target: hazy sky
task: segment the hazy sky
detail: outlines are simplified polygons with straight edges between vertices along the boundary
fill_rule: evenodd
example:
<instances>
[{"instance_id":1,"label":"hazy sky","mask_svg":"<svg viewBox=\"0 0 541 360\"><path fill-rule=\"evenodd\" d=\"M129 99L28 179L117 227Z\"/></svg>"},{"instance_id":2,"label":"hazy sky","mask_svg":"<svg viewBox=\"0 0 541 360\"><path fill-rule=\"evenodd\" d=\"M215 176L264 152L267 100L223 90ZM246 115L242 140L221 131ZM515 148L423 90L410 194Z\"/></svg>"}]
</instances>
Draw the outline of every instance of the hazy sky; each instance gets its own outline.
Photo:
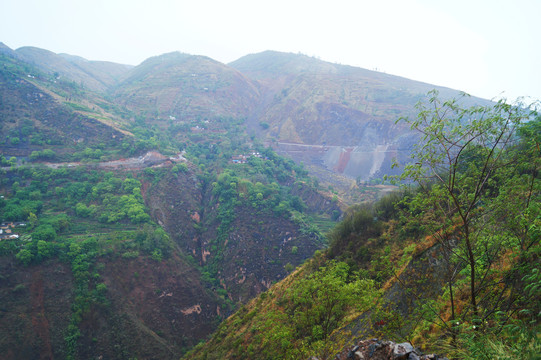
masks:
<instances>
[{"instance_id":1,"label":"hazy sky","mask_svg":"<svg viewBox=\"0 0 541 360\"><path fill-rule=\"evenodd\" d=\"M104 60L135 65L150 57L173 51L208 56L221 62L227 63L247 54L270 50L307 54L328 61L371 69L461 90L486 98L505 97L510 101L521 95L541 100L541 0L334 0L330 1L308 0L150 0L0 0L0 40L13 49L23 46L35 46L56 52L82 56L90 60Z\"/></svg>"}]
</instances>

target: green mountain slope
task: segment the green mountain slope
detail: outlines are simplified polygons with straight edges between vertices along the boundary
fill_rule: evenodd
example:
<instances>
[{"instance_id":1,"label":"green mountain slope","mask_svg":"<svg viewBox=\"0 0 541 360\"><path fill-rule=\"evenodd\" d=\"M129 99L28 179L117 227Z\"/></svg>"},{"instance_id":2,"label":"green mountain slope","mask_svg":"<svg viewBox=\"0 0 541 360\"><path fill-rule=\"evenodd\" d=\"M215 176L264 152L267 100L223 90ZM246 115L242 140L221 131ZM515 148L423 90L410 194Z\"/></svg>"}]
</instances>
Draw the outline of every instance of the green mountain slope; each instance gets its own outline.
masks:
<instances>
[{"instance_id":1,"label":"green mountain slope","mask_svg":"<svg viewBox=\"0 0 541 360\"><path fill-rule=\"evenodd\" d=\"M337 349L350 339L349 330L359 335L409 336L429 345L428 322L436 319L418 316L419 304L430 303L446 322L449 318L444 283L447 272L441 265L442 249L429 230L416 203L407 202L395 209L387 198L374 207L352 210L333 233L330 249L310 257L330 244L324 234L343 216L344 202L373 200L392 187L366 184L389 171L392 157L404 162L417 138L404 123L394 123L398 116L413 114L413 103L432 86L380 73L323 62L306 56L272 52L250 55L227 66L203 56L174 53L154 57L133 68L30 48L12 50L0 43L0 220L4 222L0 242L0 352L8 358L45 356L59 358L177 358L213 332L224 318L241 309L225 322L209 344L197 349L193 356L288 358ZM538 203L536 168L517 166L515 175L500 173L490 183L490 194L500 200L523 199L528 190L502 180L517 175L529 178L531 204ZM457 286L457 309L467 307L467 275L461 273ZM512 262L498 253L478 262L499 261L493 268L505 273ZM338 307L326 312L326 298L335 299ZM520 231L520 219L504 232ZM407 287L422 294L415 298L408 297ZM489 202L473 206L477 215ZM497 189L508 189L515 189L499 197ZM442 95L455 94L454 90L442 89ZM465 319L471 322L471 312L465 311ZM506 292L501 299L515 299ZM279 154L290 154L296 162ZM428 280L419 282L419 273Z\"/></svg>"},{"instance_id":2,"label":"green mountain slope","mask_svg":"<svg viewBox=\"0 0 541 360\"><path fill-rule=\"evenodd\" d=\"M392 172L390 164L393 158L406 160L416 139L406 126L394 123L400 117L413 115L414 106L430 90L436 88L444 98L457 97L457 91L365 69L329 63L308 56L267 51L262 53L245 56L229 65L261 83L262 103L247 121L249 128L268 141L278 151L315 168L314 173L325 170L366 181ZM472 99L466 105L476 102L487 103L480 99Z\"/></svg>"},{"instance_id":3,"label":"green mountain slope","mask_svg":"<svg viewBox=\"0 0 541 360\"><path fill-rule=\"evenodd\" d=\"M149 117L165 119L172 117L179 121L198 119L205 120L214 120L221 117L243 118L247 116L257 100L258 96L258 90L254 84L237 71L209 58L178 53L171 53L148 59L130 71L122 82L115 88L114 95L116 101Z\"/></svg>"},{"instance_id":4,"label":"green mountain slope","mask_svg":"<svg viewBox=\"0 0 541 360\"><path fill-rule=\"evenodd\" d=\"M127 108L133 113L122 113L124 118L139 116L163 127L172 124L182 127L199 119L202 128L211 122L230 118L244 121L250 133L265 141L277 151L309 166L311 172L327 184L340 188L344 194L354 180L368 181L391 172L392 158L407 159L410 150L416 140L404 126L394 124L398 117L411 115L416 102L431 89L437 88L444 97L455 97L457 91L364 69L328 63L307 56L269 51L246 56L228 65L221 64L206 57L177 53L166 54L152 58L131 69L126 66L85 60L74 56L56 54L40 49L26 47L16 50L17 57L39 66L45 73L62 75L62 79L83 85L92 90L111 93L116 104ZM479 98L471 101L481 103Z\"/></svg>"},{"instance_id":5,"label":"green mountain slope","mask_svg":"<svg viewBox=\"0 0 541 360\"><path fill-rule=\"evenodd\" d=\"M236 306L263 291L305 260L323 245L314 230L298 223L306 220L301 213L296 213L297 220L290 219L289 208L278 185L250 183L249 177L235 179L230 171L225 178L243 185L233 194L228 181L225 189L205 185L205 176L191 164L183 162L175 164L164 158L140 162L130 160L80 165L68 163L56 170L57 165L3 168L2 172L0 217L16 238L7 237L0 240L0 263L4 270L0 288L2 324L15 324L17 331L3 337L0 347L9 358L16 358L19 352L29 359L41 353L63 358L113 357L176 358L214 330L222 317L229 315ZM29 343L19 339L32 336L36 341ZM241 188L250 196L244 199ZM10 325L0 332L14 328ZM303 200L296 198L300 207Z\"/></svg>"},{"instance_id":6,"label":"green mountain slope","mask_svg":"<svg viewBox=\"0 0 541 360\"><path fill-rule=\"evenodd\" d=\"M286 275L324 245L318 226L310 223L313 217L327 227L341 212L336 203L318 192L301 167L250 141L239 120L220 118L209 132L183 131L204 122L197 118L181 126L174 123L164 130L153 119L144 117L145 108L128 109L101 93L92 91L50 73L60 62L49 68L23 61L18 53L7 50L2 55L0 91L2 133L6 135L1 141L0 219L3 223L0 245L0 263L3 269L0 287L2 333L15 329L0 342L1 352L9 358L45 356L63 358L89 358L103 356L111 358L177 358L214 330L221 318ZM164 156L155 151L142 155L148 149L161 150L170 156ZM245 158L245 163L233 163L234 156Z\"/></svg>"},{"instance_id":7,"label":"green mountain slope","mask_svg":"<svg viewBox=\"0 0 541 360\"><path fill-rule=\"evenodd\" d=\"M2 106L0 126L4 136L0 141L0 147L5 156L13 156L29 157L33 151L40 151L47 148L60 156L100 144L109 150L118 149L125 138L129 144L131 136L119 128L114 117L108 116L97 106L91 104L92 99L86 100L78 88L62 82L54 83L53 78L42 73L34 72L35 68L27 64L25 69L17 63L13 58L5 57L1 60L0 75L0 102Z\"/></svg>"},{"instance_id":8,"label":"green mountain slope","mask_svg":"<svg viewBox=\"0 0 541 360\"><path fill-rule=\"evenodd\" d=\"M476 107L464 110L455 103L443 103L433 99L424 113L426 123L422 130L429 134L415 154L418 164L407 169L405 174L419 183L418 187L406 186L402 192L389 195L372 205L366 204L352 208L330 234L330 247L319 253L289 276L250 302L222 323L212 338L186 355L185 359L233 358L238 359L302 359L311 358L332 359L340 352L345 359L356 355L349 345L359 340L377 337L409 342L418 347L434 349L458 359L514 358L529 359L536 358L540 342L539 262L541 211L539 204L541 193L539 134L541 117L535 112L501 103L485 108ZM442 148L449 145L463 149L446 153L452 160L440 156ZM465 114L477 116L472 122L464 122ZM384 359L396 358L389 354Z\"/></svg>"},{"instance_id":9,"label":"green mountain slope","mask_svg":"<svg viewBox=\"0 0 541 360\"><path fill-rule=\"evenodd\" d=\"M54 74L56 78L74 82L79 85L83 85L88 89L102 92L115 85L122 76L129 71L132 66L117 64L109 62L97 61L89 61L83 58L64 54L58 54L45 50L33 47L21 47L15 51L19 58L37 67L42 71L46 73Z\"/></svg>"},{"instance_id":10,"label":"green mountain slope","mask_svg":"<svg viewBox=\"0 0 541 360\"><path fill-rule=\"evenodd\" d=\"M142 184L129 172L109 172L82 167L51 169L42 167L24 168L4 171L1 192L0 216L9 229L14 220L17 224L10 229L20 236L13 239L3 237L0 243L0 263L3 269L0 290L2 306L0 331L4 334L0 346L6 358L32 358L42 356L63 358L122 357L126 356L176 358L187 348L192 346L214 329L221 310L228 311L224 301L209 289L200 272L161 228L154 223L146 212L140 190Z\"/></svg>"}]
</instances>

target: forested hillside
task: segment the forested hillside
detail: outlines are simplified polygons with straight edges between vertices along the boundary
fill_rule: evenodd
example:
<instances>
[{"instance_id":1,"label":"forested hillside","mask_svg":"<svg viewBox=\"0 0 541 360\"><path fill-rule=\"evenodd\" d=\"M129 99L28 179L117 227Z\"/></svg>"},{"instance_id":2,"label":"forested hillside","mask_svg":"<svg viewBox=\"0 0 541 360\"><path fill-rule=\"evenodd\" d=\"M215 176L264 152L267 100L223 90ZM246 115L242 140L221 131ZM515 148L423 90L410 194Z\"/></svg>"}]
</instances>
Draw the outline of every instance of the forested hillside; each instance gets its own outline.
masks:
<instances>
[{"instance_id":1,"label":"forested hillside","mask_svg":"<svg viewBox=\"0 0 541 360\"><path fill-rule=\"evenodd\" d=\"M193 119L189 124L150 118L145 108L129 109L112 101L108 94L96 92L67 79L72 69L66 65L51 75L49 65L66 61L57 59L38 66L40 53L56 59L50 52L32 51L36 63L21 62L19 55L8 52L2 58L0 85L2 139L0 199L2 281L0 286L2 335L1 348L7 358L90 358L104 356L110 358L177 358L214 330L221 320L237 307L279 280L325 245L323 234L341 214L338 202L321 191L303 168L251 139L243 129L241 118L221 117L208 125L201 119Z\"/></svg>"},{"instance_id":2,"label":"forested hillside","mask_svg":"<svg viewBox=\"0 0 541 360\"><path fill-rule=\"evenodd\" d=\"M541 342L539 338L540 284L539 262L541 214L540 143L541 118L525 108L511 106L501 102L491 107L461 108L456 101L443 102L432 93L425 103L419 105L419 116L406 122L422 133L423 140L413 153L415 162L406 166L399 180L407 180L402 191L388 196L372 205L366 204L350 209L343 220L331 232L329 249L319 253L288 277L249 303L220 325L213 337L193 350L186 359L232 358L237 359L283 359L332 358L356 340L376 337L403 342L461 359L532 359L537 357Z\"/></svg>"},{"instance_id":3,"label":"forested hillside","mask_svg":"<svg viewBox=\"0 0 541 360\"><path fill-rule=\"evenodd\" d=\"M331 358L354 339L375 336L409 341L462 359L486 342L487 357L538 350L539 152L540 118L523 107L466 97L451 102L457 91L440 88L440 97L425 94L432 86L372 71L336 65L301 55L267 52L246 57L228 65L200 56L176 53L156 56L135 67L92 61L35 48L10 49L0 43L0 323L0 353L7 359L61 358L177 359L198 345L186 358Z\"/></svg>"}]
</instances>

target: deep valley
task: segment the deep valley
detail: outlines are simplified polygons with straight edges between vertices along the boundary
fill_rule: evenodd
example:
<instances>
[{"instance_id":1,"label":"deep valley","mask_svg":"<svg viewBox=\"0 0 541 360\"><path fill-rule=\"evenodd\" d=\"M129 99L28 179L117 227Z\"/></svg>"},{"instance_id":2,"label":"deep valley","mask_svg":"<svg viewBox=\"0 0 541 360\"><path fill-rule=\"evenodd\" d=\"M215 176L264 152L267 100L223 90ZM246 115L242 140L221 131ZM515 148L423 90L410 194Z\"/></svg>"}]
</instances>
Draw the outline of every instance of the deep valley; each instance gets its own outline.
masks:
<instances>
[{"instance_id":1,"label":"deep valley","mask_svg":"<svg viewBox=\"0 0 541 360\"><path fill-rule=\"evenodd\" d=\"M541 188L539 142L541 117L531 108L464 96L460 92L360 68L328 63L303 55L266 51L223 64L204 56L174 53L153 57L136 66L99 62L28 46L14 50L0 44L0 359L297 359L346 357L352 343L372 338L405 342L455 358L468 358L475 351L481 358L513 358L539 350ZM480 352L481 343L495 344Z\"/></svg>"}]
</instances>

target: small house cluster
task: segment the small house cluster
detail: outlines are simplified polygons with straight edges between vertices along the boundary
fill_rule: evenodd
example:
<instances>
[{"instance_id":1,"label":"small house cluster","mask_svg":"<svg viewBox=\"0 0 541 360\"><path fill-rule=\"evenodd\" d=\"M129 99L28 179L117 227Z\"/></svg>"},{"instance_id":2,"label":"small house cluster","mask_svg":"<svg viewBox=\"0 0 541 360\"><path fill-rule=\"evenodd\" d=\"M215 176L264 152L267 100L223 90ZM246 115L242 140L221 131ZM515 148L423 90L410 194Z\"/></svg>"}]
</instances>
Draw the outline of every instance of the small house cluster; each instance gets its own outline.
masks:
<instances>
[{"instance_id":1,"label":"small house cluster","mask_svg":"<svg viewBox=\"0 0 541 360\"><path fill-rule=\"evenodd\" d=\"M233 155L231 158L230 162L232 163L243 164L247 163L247 160L251 157L263 158L262 157L262 155L258 152L253 152L247 155L243 154L239 155Z\"/></svg>"},{"instance_id":2,"label":"small house cluster","mask_svg":"<svg viewBox=\"0 0 541 360\"><path fill-rule=\"evenodd\" d=\"M16 239L20 238L18 234L14 233L14 229L17 227L23 227L27 225L25 223L15 222L8 222L6 223L2 223L0 226L0 240L12 239Z\"/></svg>"}]
</instances>

